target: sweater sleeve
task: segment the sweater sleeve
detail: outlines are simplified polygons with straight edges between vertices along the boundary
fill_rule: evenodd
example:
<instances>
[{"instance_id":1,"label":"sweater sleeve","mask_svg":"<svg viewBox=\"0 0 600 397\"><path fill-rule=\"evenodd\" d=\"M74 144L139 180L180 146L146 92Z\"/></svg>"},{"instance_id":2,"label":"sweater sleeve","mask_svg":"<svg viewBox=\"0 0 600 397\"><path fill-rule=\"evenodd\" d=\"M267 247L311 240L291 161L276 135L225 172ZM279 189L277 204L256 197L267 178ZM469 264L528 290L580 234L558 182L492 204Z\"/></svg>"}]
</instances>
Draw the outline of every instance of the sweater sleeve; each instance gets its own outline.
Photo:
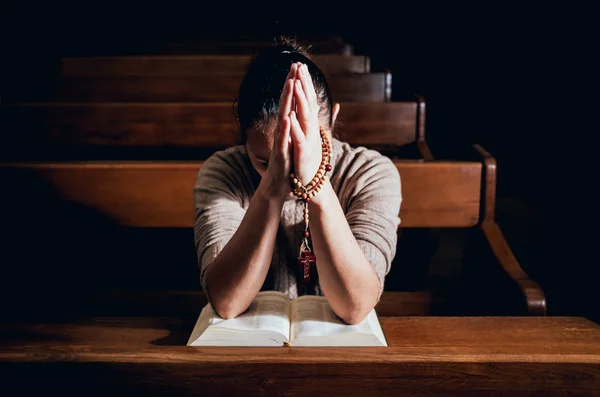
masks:
<instances>
[{"instance_id":1,"label":"sweater sleeve","mask_svg":"<svg viewBox=\"0 0 600 397\"><path fill-rule=\"evenodd\" d=\"M200 272L200 279L203 290L207 292L206 277L206 271L212 262L218 255L235 233L242 221L246 211L242 194L243 190L239 179L240 175L231 160L219 153L205 161L198 173L194 189L195 220L194 227L194 238Z\"/></svg>"},{"instance_id":2,"label":"sweater sleeve","mask_svg":"<svg viewBox=\"0 0 600 397\"><path fill-rule=\"evenodd\" d=\"M402 200L400 175L396 167L388 157L380 155L372 156L362 153L363 161L358 165L352 165L357 168L351 178L352 192L347 205L346 219L358 244L373 267L380 281L378 301L383 291L385 276L387 275L396 252L398 227L400 223L399 212ZM371 151L367 153L375 153Z\"/></svg>"}]
</instances>

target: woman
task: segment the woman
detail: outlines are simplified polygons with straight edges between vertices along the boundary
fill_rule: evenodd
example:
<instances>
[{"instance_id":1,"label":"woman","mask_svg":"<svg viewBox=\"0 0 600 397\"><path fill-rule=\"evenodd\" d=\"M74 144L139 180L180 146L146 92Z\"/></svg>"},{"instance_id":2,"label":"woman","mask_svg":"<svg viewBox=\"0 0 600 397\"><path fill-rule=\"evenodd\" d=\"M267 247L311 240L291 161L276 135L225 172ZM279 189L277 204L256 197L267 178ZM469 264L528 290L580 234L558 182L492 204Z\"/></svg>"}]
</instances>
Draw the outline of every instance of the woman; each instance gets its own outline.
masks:
<instances>
[{"instance_id":1,"label":"woman","mask_svg":"<svg viewBox=\"0 0 600 397\"><path fill-rule=\"evenodd\" d=\"M354 324L362 321L379 300L396 248L401 198L400 175L391 160L377 152L363 147L354 148L332 137L332 131L341 106L333 103L325 76L303 51L289 43L267 48L252 61L240 87L237 105L237 114L245 144L212 154L199 171L194 191L196 216L194 232L202 285L217 313L224 318L233 318L245 311L260 290L280 290L292 298L306 294L325 295L332 309L345 323ZM303 189L308 181L312 182L312 194ZM301 190L294 195L292 189Z\"/></svg>"}]
</instances>

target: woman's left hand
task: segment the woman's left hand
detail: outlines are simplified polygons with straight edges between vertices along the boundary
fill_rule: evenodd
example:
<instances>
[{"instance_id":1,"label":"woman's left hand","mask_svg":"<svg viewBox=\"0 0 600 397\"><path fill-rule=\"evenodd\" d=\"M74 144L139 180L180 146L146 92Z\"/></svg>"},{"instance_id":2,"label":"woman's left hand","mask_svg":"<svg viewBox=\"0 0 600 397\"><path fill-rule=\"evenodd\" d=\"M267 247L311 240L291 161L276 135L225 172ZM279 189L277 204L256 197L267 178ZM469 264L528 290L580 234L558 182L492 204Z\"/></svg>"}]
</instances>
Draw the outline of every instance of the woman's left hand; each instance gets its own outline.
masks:
<instances>
[{"instance_id":1,"label":"woman's left hand","mask_svg":"<svg viewBox=\"0 0 600 397\"><path fill-rule=\"evenodd\" d=\"M306 64L301 64L297 69L296 78L294 88L294 96L296 107L296 111L292 110L290 113L292 142L293 142L294 172L297 178L305 185L309 183L317 173L321 165L322 157L322 147L320 134L319 117L319 105L311 77Z\"/></svg>"}]
</instances>

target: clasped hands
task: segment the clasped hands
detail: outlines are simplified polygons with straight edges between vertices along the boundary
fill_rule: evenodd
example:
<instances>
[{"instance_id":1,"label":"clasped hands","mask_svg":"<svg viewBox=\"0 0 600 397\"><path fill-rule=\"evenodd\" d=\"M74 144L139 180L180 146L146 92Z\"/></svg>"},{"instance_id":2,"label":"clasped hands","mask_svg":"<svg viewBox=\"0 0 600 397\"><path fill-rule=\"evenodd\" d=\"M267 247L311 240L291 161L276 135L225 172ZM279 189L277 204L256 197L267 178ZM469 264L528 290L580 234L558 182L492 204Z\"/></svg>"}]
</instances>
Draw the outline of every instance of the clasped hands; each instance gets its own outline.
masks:
<instances>
[{"instance_id":1,"label":"clasped hands","mask_svg":"<svg viewBox=\"0 0 600 397\"><path fill-rule=\"evenodd\" d=\"M316 92L310 74L306 65L301 63L293 63L290 69L280 99L279 111L271 155L266 173L276 187L275 191L285 197L290 194L289 174L293 172L299 180L306 184L315 176L321 164L322 151L319 122L319 105ZM318 201L318 194L312 201Z\"/></svg>"}]
</instances>

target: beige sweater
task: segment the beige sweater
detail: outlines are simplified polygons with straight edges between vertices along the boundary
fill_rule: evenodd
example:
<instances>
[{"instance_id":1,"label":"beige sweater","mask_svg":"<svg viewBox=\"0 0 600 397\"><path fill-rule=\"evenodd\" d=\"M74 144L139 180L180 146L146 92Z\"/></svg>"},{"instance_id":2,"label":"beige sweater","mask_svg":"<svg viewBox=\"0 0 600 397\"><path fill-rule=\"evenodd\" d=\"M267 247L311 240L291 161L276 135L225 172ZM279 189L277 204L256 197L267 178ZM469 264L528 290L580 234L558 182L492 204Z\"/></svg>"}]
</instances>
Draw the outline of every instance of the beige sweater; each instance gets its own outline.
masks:
<instances>
[{"instance_id":1,"label":"beige sweater","mask_svg":"<svg viewBox=\"0 0 600 397\"><path fill-rule=\"evenodd\" d=\"M383 290L384 280L396 251L397 231L400 222L401 186L398 170L391 160L376 151L361 147L355 148L336 139L332 139L332 171L329 176L349 225L359 245L374 268L380 280L380 295ZM202 286L206 291L205 273L207 268L235 233L242 220L260 181L260 176L251 164L244 146L236 146L215 153L205 162L199 171L194 189L195 217L194 232ZM284 292L291 298L307 294L322 295L318 279L311 278L311 282L306 286L302 281L301 269L296 260L304 230L302 201L292 197L284 203L270 268L262 290L276 290Z\"/></svg>"}]
</instances>

